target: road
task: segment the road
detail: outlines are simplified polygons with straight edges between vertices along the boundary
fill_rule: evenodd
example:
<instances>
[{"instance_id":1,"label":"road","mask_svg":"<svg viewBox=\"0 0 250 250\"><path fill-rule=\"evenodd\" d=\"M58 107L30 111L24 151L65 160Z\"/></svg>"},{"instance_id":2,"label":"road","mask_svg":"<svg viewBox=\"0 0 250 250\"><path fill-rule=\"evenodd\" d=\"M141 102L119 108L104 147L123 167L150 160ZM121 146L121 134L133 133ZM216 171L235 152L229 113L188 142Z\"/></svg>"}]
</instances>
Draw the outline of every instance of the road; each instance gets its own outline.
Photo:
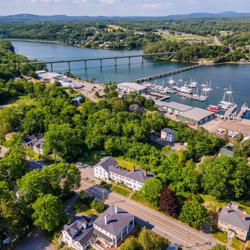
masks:
<instances>
[{"instance_id":1,"label":"road","mask_svg":"<svg viewBox=\"0 0 250 250\"><path fill-rule=\"evenodd\" d=\"M90 194L101 200L105 198L105 203L110 205L114 204L134 215L144 224L152 227L152 230L168 239L172 242L179 244L184 249L202 249L206 250L211 248L210 242L215 242L212 236L201 232L191 228L185 224L181 223L181 222L169 217L167 217L159 212L152 209L144 205L134 201L130 199L115 193L106 190L100 187L86 181L82 180L81 185L81 189L85 189Z\"/></svg>"}]
</instances>

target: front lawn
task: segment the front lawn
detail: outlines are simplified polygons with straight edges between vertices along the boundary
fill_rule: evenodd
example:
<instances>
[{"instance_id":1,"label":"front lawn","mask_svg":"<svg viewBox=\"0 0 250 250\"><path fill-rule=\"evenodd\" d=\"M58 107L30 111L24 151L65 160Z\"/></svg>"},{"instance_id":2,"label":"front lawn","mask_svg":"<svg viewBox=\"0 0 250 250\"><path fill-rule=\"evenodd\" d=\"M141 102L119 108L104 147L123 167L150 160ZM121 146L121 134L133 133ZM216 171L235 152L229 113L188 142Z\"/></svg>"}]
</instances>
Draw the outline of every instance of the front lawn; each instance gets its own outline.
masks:
<instances>
[{"instance_id":1,"label":"front lawn","mask_svg":"<svg viewBox=\"0 0 250 250\"><path fill-rule=\"evenodd\" d=\"M209 209L216 209L216 211L224 206L226 206L228 205L230 201L220 201L218 200L214 197L210 195L205 195L201 194L200 196L205 200L204 205ZM246 210L247 213L250 213L250 207L246 205L243 205L243 202L239 201L236 202L238 202L240 207L245 210Z\"/></svg>"},{"instance_id":2,"label":"front lawn","mask_svg":"<svg viewBox=\"0 0 250 250\"><path fill-rule=\"evenodd\" d=\"M112 191L124 196L129 197L132 191L131 191L128 189L124 187L118 186L113 184L112 188L111 189Z\"/></svg>"}]
</instances>

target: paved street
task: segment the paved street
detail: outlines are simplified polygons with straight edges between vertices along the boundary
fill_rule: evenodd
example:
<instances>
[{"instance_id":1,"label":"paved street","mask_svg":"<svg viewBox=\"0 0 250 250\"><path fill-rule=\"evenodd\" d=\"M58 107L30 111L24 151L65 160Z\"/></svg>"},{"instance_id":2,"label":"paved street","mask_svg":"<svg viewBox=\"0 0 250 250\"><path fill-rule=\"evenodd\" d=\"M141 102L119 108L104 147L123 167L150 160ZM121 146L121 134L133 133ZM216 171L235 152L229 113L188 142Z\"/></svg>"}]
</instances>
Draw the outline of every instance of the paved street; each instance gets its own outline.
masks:
<instances>
[{"instance_id":1,"label":"paved street","mask_svg":"<svg viewBox=\"0 0 250 250\"><path fill-rule=\"evenodd\" d=\"M121 208L136 216L140 221L144 221L143 223L152 228L152 230L163 236L167 238L171 241L180 245L185 249L209 249L212 247L207 242L216 241L211 236L191 228L189 226L169 217L167 217L160 213L139 203L122 196L115 193L108 192L108 191L98 186L94 186L94 185L86 181L82 180L81 184L81 188L86 190L92 195L99 199L105 199L106 204L117 204Z\"/></svg>"}]
</instances>

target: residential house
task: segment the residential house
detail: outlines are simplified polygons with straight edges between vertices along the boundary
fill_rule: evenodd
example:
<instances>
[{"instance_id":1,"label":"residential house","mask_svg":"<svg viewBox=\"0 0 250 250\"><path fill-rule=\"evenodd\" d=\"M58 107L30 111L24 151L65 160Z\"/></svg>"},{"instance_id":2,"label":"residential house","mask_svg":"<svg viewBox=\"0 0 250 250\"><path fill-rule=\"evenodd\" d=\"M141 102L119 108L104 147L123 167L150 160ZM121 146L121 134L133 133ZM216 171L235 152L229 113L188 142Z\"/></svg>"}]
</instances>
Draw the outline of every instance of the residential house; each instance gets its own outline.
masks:
<instances>
[{"instance_id":1,"label":"residential house","mask_svg":"<svg viewBox=\"0 0 250 250\"><path fill-rule=\"evenodd\" d=\"M24 145L28 147L32 147L35 152L39 154L43 154L43 146L45 141L43 137L39 136L38 137L34 135L31 135L31 136L24 138Z\"/></svg>"},{"instance_id":2,"label":"residential house","mask_svg":"<svg viewBox=\"0 0 250 250\"><path fill-rule=\"evenodd\" d=\"M228 206L224 206L221 210L218 217L218 228L222 231L224 231L228 233L228 237L231 238L235 236L244 241L246 241L250 236L250 215L249 215L244 211L240 209L239 208L238 204L234 202L231 202Z\"/></svg>"},{"instance_id":3,"label":"residential house","mask_svg":"<svg viewBox=\"0 0 250 250\"><path fill-rule=\"evenodd\" d=\"M175 130L169 128L165 128L161 130L161 139L166 141L170 143L175 143L176 135L176 134Z\"/></svg>"},{"instance_id":4,"label":"residential house","mask_svg":"<svg viewBox=\"0 0 250 250\"><path fill-rule=\"evenodd\" d=\"M109 181L111 180L117 183L122 183L128 187L135 191L139 191L142 187L143 186L145 181L149 179L154 177L154 174L151 173L146 170L134 167L131 171L125 169L119 166L118 162L112 157L106 157L102 159L101 160L101 161L94 166L94 177L105 181Z\"/></svg>"},{"instance_id":5,"label":"residential house","mask_svg":"<svg viewBox=\"0 0 250 250\"><path fill-rule=\"evenodd\" d=\"M126 238L131 232L134 228L134 223L135 217L127 212L121 209L116 206L112 205L101 215L95 220L93 224L94 230L94 234L92 242L93 247L98 250L102 250L110 248L117 248Z\"/></svg>"},{"instance_id":6,"label":"residential house","mask_svg":"<svg viewBox=\"0 0 250 250\"><path fill-rule=\"evenodd\" d=\"M81 216L82 217L76 217L71 223L64 226L62 232L62 237L61 241L62 241L70 247L77 250L83 250L88 249L91 243L91 240L93 236L93 227L92 223L89 223L85 217Z\"/></svg>"}]
</instances>

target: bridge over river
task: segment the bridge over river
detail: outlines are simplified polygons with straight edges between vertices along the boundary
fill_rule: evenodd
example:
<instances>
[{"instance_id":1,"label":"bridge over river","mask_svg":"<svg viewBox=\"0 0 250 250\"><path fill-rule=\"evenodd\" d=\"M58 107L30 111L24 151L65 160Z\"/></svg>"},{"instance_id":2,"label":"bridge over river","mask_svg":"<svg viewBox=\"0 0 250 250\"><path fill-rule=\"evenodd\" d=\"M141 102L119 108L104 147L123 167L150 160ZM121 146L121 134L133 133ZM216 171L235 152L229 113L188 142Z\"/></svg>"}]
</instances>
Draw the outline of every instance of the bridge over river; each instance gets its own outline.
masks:
<instances>
[{"instance_id":1,"label":"bridge over river","mask_svg":"<svg viewBox=\"0 0 250 250\"><path fill-rule=\"evenodd\" d=\"M53 71L53 65L56 64L60 64L64 63L68 64L68 68L70 72L71 70L71 63L76 62L83 62L84 64L84 68L86 71L88 67L87 62L90 61L98 61L100 62L100 66L102 69L103 65L103 61L106 60L114 60L114 66L117 67L118 65L118 60L121 59L127 58L128 60L128 65L131 65L131 59L134 58L142 58L142 65L144 62L144 58L153 58L153 59L162 57L166 56L170 56L176 54L176 52L163 52L159 53L142 54L130 55L118 56L106 57L102 57L74 59L61 60L41 61L35 61L31 63L34 65L50 65L50 70Z\"/></svg>"}]
</instances>

